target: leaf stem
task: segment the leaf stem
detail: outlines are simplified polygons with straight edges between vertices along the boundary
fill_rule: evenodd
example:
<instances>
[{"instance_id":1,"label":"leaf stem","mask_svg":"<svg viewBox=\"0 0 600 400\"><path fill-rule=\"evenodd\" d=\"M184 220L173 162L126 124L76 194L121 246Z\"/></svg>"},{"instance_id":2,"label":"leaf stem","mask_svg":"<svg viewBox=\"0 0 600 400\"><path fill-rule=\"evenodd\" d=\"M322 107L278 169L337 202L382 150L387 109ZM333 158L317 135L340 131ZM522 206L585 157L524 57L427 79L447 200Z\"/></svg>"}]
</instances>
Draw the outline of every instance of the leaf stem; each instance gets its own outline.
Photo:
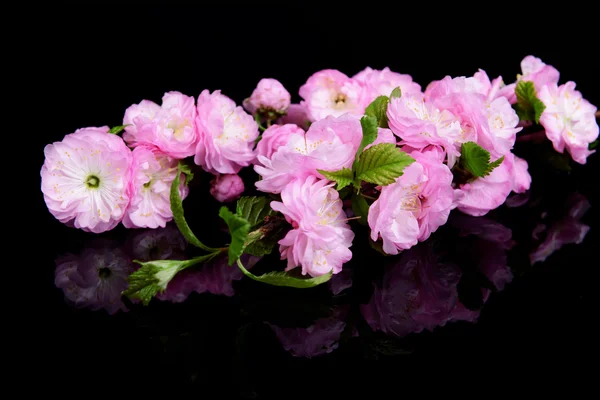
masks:
<instances>
[{"instance_id":1,"label":"leaf stem","mask_svg":"<svg viewBox=\"0 0 600 400\"><path fill-rule=\"evenodd\" d=\"M254 115L254 119L256 122L258 126L261 131L262 132L263 132L268 128L266 128L261 124L260 120L260 116L258 113ZM270 126L270 121L267 121L267 126Z\"/></svg>"},{"instance_id":2,"label":"leaf stem","mask_svg":"<svg viewBox=\"0 0 600 400\"><path fill-rule=\"evenodd\" d=\"M363 193L360 193L361 196L367 199L373 200L373 201L377 200L377 198L367 195Z\"/></svg>"}]
</instances>

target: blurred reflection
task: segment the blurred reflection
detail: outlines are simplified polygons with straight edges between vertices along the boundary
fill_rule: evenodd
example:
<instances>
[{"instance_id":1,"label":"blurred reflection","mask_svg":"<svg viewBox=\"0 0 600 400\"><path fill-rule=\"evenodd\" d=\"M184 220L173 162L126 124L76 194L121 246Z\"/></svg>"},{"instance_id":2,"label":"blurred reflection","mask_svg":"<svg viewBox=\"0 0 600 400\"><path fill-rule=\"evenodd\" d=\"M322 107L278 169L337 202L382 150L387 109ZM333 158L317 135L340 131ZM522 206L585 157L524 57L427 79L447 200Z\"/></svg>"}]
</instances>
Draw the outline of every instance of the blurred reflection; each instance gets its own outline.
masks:
<instances>
[{"instance_id":1,"label":"blurred reflection","mask_svg":"<svg viewBox=\"0 0 600 400\"><path fill-rule=\"evenodd\" d=\"M282 328L272 324L267 323L273 330L284 349L294 356L299 357L311 358L329 353L338 348L340 337L346 326L344 319L347 313L347 309L338 308L329 317L317 319L314 324L306 328Z\"/></svg>"},{"instance_id":2,"label":"blurred reflection","mask_svg":"<svg viewBox=\"0 0 600 400\"><path fill-rule=\"evenodd\" d=\"M458 320L475 321L479 315L479 308L488 298L491 292L490 284L496 290L502 290L507 282L511 281L513 276L507 265L507 251L513 244L510 230L498 223L482 217L473 217L458 213L449 220L449 226L458 230L458 237L454 231L447 237L440 238L439 235L403 253L386 267L382 279L376 283L372 297L368 304L361 306L362 315L373 330L401 337L426 330L430 331L449 322ZM441 250L441 245L447 246L450 250ZM465 302L472 306L467 308Z\"/></svg>"},{"instance_id":3,"label":"blurred reflection","mask_svg":"<svg viewBox=\"0 0 600 400\"><path fill-rule=\"evenodd\" d=\"M181 234L175 224L169 224L164 228L156 229L132 230L127 241L126 247L133 259L143 261L160 260L164 259L179 260L185 259L185 251L187 243L185 239Z\"/></svg>"},{"instance_id":4,"label":"blurred reflection","mask_svg":"<svg viewBox=\"0 0 600 400\"><path fill-rule=\"evenodd\" d=\"M103 309L111 315L120 310L128 311L121 298L121 292L127 288L127 277L134 269L131 260L119 246L117 242L109 241L102 239L96 239L87 243L87 247L78 255L67 254L56 259L55 285L63 291L67 302L78 308L87 308L93 310L99 310Z\"/></svg>"},{"instance_id":5,"label":"blurred reflection","mask_svg":"<svg viewBox=\"0 0 600 400\"><path fill-rule=\"evenodd\" d=\"M538 262L543 262L552 254L566 244L578 244L582 243L590 228L590 227L580 222L581 218L587 213L591 206L588 200L581 194L575 193L568 199L566 208L567 210L566 215L553 223L541 223L537 225L533 232L533 239L538 241L543 240L529 255L529 260L532 265ZM543 214L542 216L543 220L547 215Z\"/></svg>"},{"instance_id":6,"label":"blurred reflection","mask_svg":"<svg viewBox=\"0 0 600 400\"><path fill-rule=\"evenodd\" d=\"M165 292L156 297L161 300L175 302L181 302L187 299L192 292L203 293L205 292L217 295L234 296L233 281L241 280L244 276L240 269L235 265L229 267L228 262L227 254L224 254L203 265L193 268L187 269L177 274L169 284ZM247 269L251 269L260 259L259 257L244 255L240 258Z\"/></svg>"}]
</instances>

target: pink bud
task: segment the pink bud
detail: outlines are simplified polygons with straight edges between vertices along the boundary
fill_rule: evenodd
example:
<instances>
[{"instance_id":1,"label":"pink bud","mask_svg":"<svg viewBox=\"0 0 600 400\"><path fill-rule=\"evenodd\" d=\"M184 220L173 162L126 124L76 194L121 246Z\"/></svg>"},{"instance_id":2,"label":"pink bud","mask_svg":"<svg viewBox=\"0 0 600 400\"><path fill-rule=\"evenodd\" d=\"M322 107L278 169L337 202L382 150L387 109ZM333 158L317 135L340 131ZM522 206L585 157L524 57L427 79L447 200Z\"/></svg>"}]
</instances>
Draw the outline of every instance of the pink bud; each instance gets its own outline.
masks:
<instances>
[{"instance_id":1,"label":"pink bud","mask_svg":"<svg viewBox=\"0 0 600 400\"><path fill-rule=\"evenodd\" d=\"M210 192L213 197L220 202L224 203L233 201L240 197L240 196L244 190L244 184L241 178L236 174L223 174L215 177L211 182Z\"/></svg>"}]
</instances>

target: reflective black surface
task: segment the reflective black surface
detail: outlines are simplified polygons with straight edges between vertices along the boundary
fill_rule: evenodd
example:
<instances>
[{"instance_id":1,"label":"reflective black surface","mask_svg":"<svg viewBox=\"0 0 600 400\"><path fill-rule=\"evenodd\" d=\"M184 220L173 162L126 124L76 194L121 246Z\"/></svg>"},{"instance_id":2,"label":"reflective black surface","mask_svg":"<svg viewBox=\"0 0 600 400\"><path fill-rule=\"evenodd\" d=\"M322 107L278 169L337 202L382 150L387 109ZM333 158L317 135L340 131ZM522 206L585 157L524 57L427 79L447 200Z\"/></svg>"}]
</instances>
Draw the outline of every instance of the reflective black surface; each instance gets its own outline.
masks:
<instances>
[{"instance_id":1,"label":"reflective black surface","mask_svg":"<svg viewBox=\"0 0 600 400\"><path fill-rule=\"evenodd\" d=\"M20 291L11 302L27 304L19 312L21 322L12 326L19 338L21 377L52 394L82 396L101 391L117 397L121 393L189 392L200 398L274 398L391 394L386 397L400 398L410 390L424 396L432 390L469 392L484 381L484 395L518 382L540 391L562 383L574 392L591 381L589 375L595 362L597 301L598 203L599 155L568 172L556 168L541 149L530 143L518 146L516 153L530 161L533 184L530 192L509 199L506 205L479 219L453 212L448 223L426 242L396 257L384 257L369 247L366 232L359 231L353 245L354 259L328 284L307 290L272 287L250 280L218 260L177 276L165 293L145 307L118 296L135 259L184 258L194 254L173 226L157 231L118 229L98 236L63 226L47 212L37 182L28 200L28 216L36 229L20 254L28 260L15 285ZM38 113L47 130L39 131L27 176L36 177L43 162L43 146L80 127L120 124L124 108L145 98L158 100L166 90L177 90L196 96L203 88L220 89L240 103L261 77L274 76L294 93L313 71L335 67L351 75L368 65L408 73L423 86L445 75L469 75L483 67L491 76L515 74L522 57L532 53L560 69L564 80L573 79L589 101L600 103L592 53L581 42L570 43L570 51L557 50L561 36L557 30L548 30L546 39L524 41L522 29L508 29L506 20L493 30L489 16L454 26L442 12L425 26L381 12L378 34L360 35L365 20L354 12L329 15L307 7L264 6L233 8L140 7L129 10L118 8L51 8L35 29L44 28L31 51L52 48L54 57L33 81L32 96L52 97ZM227 242L217 214L219 204L208 196L209 175L197 176L185 205L188 221L202 241L217 245ZM279 262L276 255L247 261L257 273ZM470 38L483 32L490 38L490 48L468 43ZM273 28L261 31L255 24L272 17ZM429 28L438 39L431 47L422 35Z\"/></svg>"}]
</instances>

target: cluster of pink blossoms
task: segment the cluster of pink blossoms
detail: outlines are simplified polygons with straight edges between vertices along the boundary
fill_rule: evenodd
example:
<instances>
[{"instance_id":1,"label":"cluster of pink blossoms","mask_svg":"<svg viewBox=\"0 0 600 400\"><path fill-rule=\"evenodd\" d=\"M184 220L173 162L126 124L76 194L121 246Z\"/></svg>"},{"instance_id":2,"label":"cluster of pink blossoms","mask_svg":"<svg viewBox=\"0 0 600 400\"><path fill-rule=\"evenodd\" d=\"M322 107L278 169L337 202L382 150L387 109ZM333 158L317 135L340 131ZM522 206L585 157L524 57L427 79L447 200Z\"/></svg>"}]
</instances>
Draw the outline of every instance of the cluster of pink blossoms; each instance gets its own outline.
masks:
<instances>
[{"instance_id":1,"label":"cluster of pink blossoms","mask_svg":"<svg viewBox=\"0 0 600 400\"><path fill-rule=\"evenodd\" d=\"M245 187L237 172L250 165L260 177L255 184L258 190L282 197L270 203L273 210L282 214L292 227L279 243L281 258L287 260L287 270L301 266L302 273L315 277L331 272L338 273L352 256L350 249L354 236L344 204L334 183L319 171L352 170L364 134L361 119L369 105L380 96L388 96L386 123L377 128L377 139L367 147L385 143L395 145L414 160L392 184L367 186L370 201L367 221L372 241L380 242L384 253L396 254L425 240L448 220L449 212L455 208L471 216L481 216L503 204L511 192L524 193L531 185L527 162L512 153L518 132L532 123L520 120L514 106L518 101L515 90L519 82L533 82L538 99L546 106L538 120L558 152L568 151L574 161L583 164L591 153L587 146L599 136L594 107L581 96L571 81L558 87L559 71L530 55L521 62L522 75L506 86L500 76L491 80L483 69L468 77L445 77L422 87L405 74L368 68L351 77L332 68L314 73L298 91L302 101L292 105L290 93L276 79L263 79L241 107L219 91L204 90L197 99L175 92L165 93L161 105L145 100L125 110L123 139L106 128L82 128L45 148L46 159L42 169L42 190L49 210L60 221L91 232L104 232L121 222L127 227L163 227L172 217L169 197L170 187L178 172L178 161L188 157L213 176L211 193L219 202L230 202L240 197ZM469 141L488 152L491 160L502 161L488 174L466 180L457 179L463 145ZM179 193L183 199L189 190L182 182ZM390 95L399 88L400 95Z\"/></svg>"}]
</instances>

